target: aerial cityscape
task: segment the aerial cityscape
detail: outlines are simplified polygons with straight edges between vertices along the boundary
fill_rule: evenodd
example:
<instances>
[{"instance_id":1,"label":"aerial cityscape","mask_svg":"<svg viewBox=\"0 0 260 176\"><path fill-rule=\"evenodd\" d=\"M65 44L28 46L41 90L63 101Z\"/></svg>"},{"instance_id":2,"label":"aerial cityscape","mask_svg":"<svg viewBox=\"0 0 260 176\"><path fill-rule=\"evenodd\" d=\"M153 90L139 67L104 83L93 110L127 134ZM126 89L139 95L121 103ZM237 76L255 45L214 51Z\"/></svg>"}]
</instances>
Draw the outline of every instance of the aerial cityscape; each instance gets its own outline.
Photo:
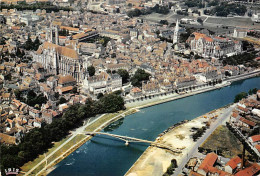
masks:
<instances>
[{"instance_id":1,"label":"aerial cityscape","mask_svg":"<svg viewBox=\"0 0 260 176\"><path fill-rule=\"evenodd\" d=\"M198 176L260 176L260 0L101 0L0 0L0 176L14 175L23 176Z\"/></svg>"}]
</instances>

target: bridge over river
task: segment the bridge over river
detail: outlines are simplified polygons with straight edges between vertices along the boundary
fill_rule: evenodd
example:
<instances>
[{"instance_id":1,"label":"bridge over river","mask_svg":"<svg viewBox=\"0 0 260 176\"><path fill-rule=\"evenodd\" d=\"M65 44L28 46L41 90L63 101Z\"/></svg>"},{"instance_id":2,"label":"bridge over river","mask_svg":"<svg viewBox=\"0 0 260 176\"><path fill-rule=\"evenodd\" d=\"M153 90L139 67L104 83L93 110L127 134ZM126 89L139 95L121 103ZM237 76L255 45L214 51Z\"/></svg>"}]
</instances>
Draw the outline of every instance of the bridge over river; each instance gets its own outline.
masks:
<instances>
[{"instance_id":1,"label":"bridge over river","mask_svg":"<svg viewBox=\"0 0 260 176\"><path fill-rule=\"evenodd\" d=\"M148 143L152 146L158 147L159 148L168 150L174 153L181 153L181 150L173 148L171 146L157 142L147 140L131 137L119 135L109 133L99 132L86 132L86 135L93 135L91 136L98 135L104 135L109 136L125 141L125 145L129 145L129 143L137 142L144 143Z\"/></svg>"}]
</instances>

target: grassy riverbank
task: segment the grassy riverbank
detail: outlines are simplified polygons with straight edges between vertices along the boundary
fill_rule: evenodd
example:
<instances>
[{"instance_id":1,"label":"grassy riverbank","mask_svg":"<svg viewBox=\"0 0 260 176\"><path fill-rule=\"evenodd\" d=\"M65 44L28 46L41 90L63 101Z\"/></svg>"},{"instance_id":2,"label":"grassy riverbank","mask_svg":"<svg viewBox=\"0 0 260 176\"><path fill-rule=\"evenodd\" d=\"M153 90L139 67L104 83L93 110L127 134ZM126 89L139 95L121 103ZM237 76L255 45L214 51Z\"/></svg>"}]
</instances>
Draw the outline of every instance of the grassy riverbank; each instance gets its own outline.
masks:
<instances>
[{"instance_id":1,"label":"grassy riverbank","mask_svg":"<svg viewBox=\"0 0 260 176\"><path fill-rule=\"evenodd\" d=\"M29 175L34 175L38 174L42 175L46 175L46 173L41 173L47 170L48 172L52 170L51 168L61 161L67 156L78 148L90 139L92 138L87 136L83 134L78 134L70 140L71 136L72 135L70 135L58 142L55 142L53 147L48 150L49 151L44 154L39 156L39 157L34 160L27 163L23 166L21 167L22 171L20 175L29 171L33 168L40 163L42 163L34 169ZM100 131L108 125L117 120L127 115L129 115L136 112L136 109L126 109L126 110L115 113L106 114L99 118L93 123L89 125L84 129L83 133L86 132L94 132ZM53 154L51 153L54 151L59 147L63 145L65 142L66 144ZM46 166L45 155L48 157L47 162L47 168ZM49 164L53 161L57 161L55 163ZM81 141L83 140L84 142Z\"/></svg>"},{"instance_id":2,"label":"grassy riverbank","mask_svg":"<svg viewBox=\"0 0 260 176\"><path fill-rule=\"evenodd\" d=\"M69 136L60 141L55 143L54 146L55 147L50 148L45 154L41 155L33 161L31 161L27 163L23 166L21 167L22 171L23 172L27 172L32 168L38 164L39 162L44 161L44 163L43 163L35 169L33 171L30 175L35 175L46 166L46 162L45 157L47 156L54 151L60 146L68 140L71 136ZM59 150L52 155L47 159L47 163L49 163L54 160L58 157L66 153L69 148L73 146L73 145L81 140L86 136L84 135L81 134L77 135L72 139L64 146Z\"/></svg>"}]
</instances>

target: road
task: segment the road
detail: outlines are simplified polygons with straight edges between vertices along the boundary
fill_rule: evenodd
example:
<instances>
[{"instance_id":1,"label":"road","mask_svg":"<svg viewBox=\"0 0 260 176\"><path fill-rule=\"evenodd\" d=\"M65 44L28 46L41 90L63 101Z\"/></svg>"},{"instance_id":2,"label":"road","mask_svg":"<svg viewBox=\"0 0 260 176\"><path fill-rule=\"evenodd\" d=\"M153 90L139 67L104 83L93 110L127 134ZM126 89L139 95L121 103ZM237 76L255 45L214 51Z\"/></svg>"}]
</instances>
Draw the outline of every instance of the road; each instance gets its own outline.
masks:
<instances>
[{"instance_id":1,"label":"road","mask_svg":"<svg viewBox=\"0 0 260 176\"><path fill-rule=\"evenodd\" d=\"M230 116L233 109L235 105L233 105L224 110L223 114L212 124L211 125L209 129L207 129L207 130L201 138L196 142L192 148L186 155L188 157L185 157L178 165L178 169L177 167L173 175L174 176L178 176L182 171L182 170L186 164L193 155L197 153L198 148L213 132L216 128L220 125Z\"/></svg>"},{"instance_id":2,"label":"road","mask_svg":"<svg viewBox=\"0 0 260 176\"><path fill-rule=\"evenodd\" d=\"M257 74L260 74L260 69L256 69L258 70L255 70L251 72L244 74L235 76L229 77L223 80L228 81L236 81L237 80L249 78L249 77L254 76Z\"/></svg>"},{"instance_id":3,"label":"road","mask_svg":"<svg viewBox=\"0 0 260 176\"><path fill-rule=\"evenodd\" d=\"M25 176L29 175L38 167L42 164L44 164L48 158L49 158L55 153L59 150L65 145L69 142L78 134L83 133L83 132L85 128L93 123L104 116L105 114L102 115L97 117L93 117L89 119L88 119L86 124L78 128L74 131L72 132L72 136L65 142L52 152L43 160L40 162L27 172L26 171ZM91 119L93 118L94 120Z\"/></svg>"}]
</instances>

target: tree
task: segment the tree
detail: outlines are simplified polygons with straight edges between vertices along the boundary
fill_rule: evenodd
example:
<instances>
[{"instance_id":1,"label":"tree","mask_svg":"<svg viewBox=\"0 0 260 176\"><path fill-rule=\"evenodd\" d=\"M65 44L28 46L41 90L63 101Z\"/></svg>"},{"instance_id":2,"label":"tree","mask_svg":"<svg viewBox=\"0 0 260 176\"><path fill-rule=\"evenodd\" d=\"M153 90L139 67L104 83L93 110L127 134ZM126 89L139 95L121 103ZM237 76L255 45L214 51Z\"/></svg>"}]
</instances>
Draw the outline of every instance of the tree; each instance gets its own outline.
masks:
<instances>
[{"instance_id":1,"label":"tree","mask_svg":"<svg viewBox=\"0 0 260 176\"><path fill-rule=\"evenodd\" d=\"M255 88L253 90L252 88L252 93L255 94L256 94L258 90L259 89Z\"/></svg>"},{"instance_id":2,"label":"tree","mask_svg":"<svg viewBox=\"0 0 260 176\"><path fill-rule=\"evenodd\" d=\"M21 51L18 47L16 51L16 56L19 58L24 58L22 57L26 54L23 52L21 52Z\"/></svg>"},{"instance_id":3,"label":"tree","mask_svg":"<svg viewBox=\"0 0 260 176\"><path fill-rule=\"evenodd\" d=\"M87 70L89 74L89 76L94 76L95 74L95 67L94 66L90 66L86 68L88 69Z\"/></svg>"},{"instance_id":4,"label":"tree","mask_svg":"<svg viewBox=\"0 0 260 176\"><path fill-rule=\"evenodd\" d=\"M242 92L240 93L235 96L234 103L236 103L243 99L244 97L245 99L248 95L246 92Z\"/></svg>"},{"instance_id":5,"label":"tree","mask_svg":"<svg viewBox=\"0 0 260 176\"><path fill-rule=\"evenodd\" d=\"M23 22L19 24L19 26L24 27L27 25Z\"/></svg>"},{"instance_id":6,"label":"tree","mask_svg":"<svg viewBox=\"0 0 260 176\"><path fill-rule=\"evenodd\" d=\"M59 100L59 104L63 104L67 102L67 100L63 97L62 96Z\"/></svg>"},{"instance_id":7,"label":"tree","mask_svg":"<svg viewBox=\"0 0 260 176\"><path fill-rule=\"evenodd\" d=\"M238 4L230 4L225 2L220 4L219 5L214 7L213 9L208 12L212 15L216 14L216 16L226 16L230 14L236 14L242 16L244 16L247 11L247 10L246 6Z\"/></svg>"},{"instance_id":8,"label":"tree","mask_svg":"<svg viewBox=\"0 0 260 176\"><path fill-rule=\"evenodd\" d=\"M112 72L109 68L106 72L110 74L112 73Z\"/></svg>"},{"instance_id":9,"label":"tree","mask_svg":"<svg viewBox=\"0 0 260 176\"><path fill-rule=\"evenodd\" d=\"M37 96L37 94L32 90L30 90L27 94L27 98L26 103L30 106L36 107L34 106L38 104L38 109L39 109L41 105L47 102L47 98L42 94L41 94Z\"/></svg>"},{"instance_id":10,"label":"tree","mask_svg":"<svg viewBox=\"0 0 260 176\"><path fill-rule=\"evenodd\" d=\"M37 51L39 47L41 44L41 43L38 37L37 36L33 44L33 48L36 52Z\"/></svg>"},{"instance_id":11,"label":"tree","mask_svg":"<svg viewBox=\"0 0 260 176\"><path fill-rule=\"evenodd\" d=\"M128 74L127 70L124 69L120 69L116 72L122 77L122 80L123 84L128 82L129 76L129 72Z\"/></svg>"},{"instance_id":12,"label":"tree","mask_svg":"<svg viewBox=\"0 0 260 176\"><path fill-rule=\"evenodd\" d=\"M133 9L135 10L131 10L127 12L127 14L130 18L140 16L141 15L141 11L138 9Z\"/></svg>"},{"instance_id":13,"label":"tree","mask_svg":"<svg viewBox=\"0 0 260 176\"><path fill-rule=\"evenodd\" d=\"M124 101L122 97L113 93L109 93L111 94L107 94L100 98L99 102L101 103L102 107L104 112L103 113L107 112L108 113L119 111L119 110L124 109Z\"/></svg>"},{"instance_id":14,"label":"tree","mask_svg":"<svg viewBox=\"0 0 260 176\"><path fill-rule=\"evenodd\" d=\"M160 20L160 24L167 25L169 24L167 20Z\"/></svg>"},{"instance_id":15,"label":"tree","mask_svg":"<svg viewBox=\"0 0 260 176\"><path fill-rule=\"evenodd\" d=\"M59 93L57 92L55 92L54 96L57 100L59 97Z\"/></svg>"},{"instance_id":16,"label":"tree","mask_svg":"<svg viewBox=\"0 0 260 176\"><path fill-rule=\"evenodd\" d=\"M10 81L11 81L12 78L11 73L9 73L3 77L5 78L3 79Z\"/></svg>"},{"instance_id":17,"label":"tree","mask_svg":"<svg viewBox=\"0 0 260 176\"><path fill-rule=\"evenodd\" d=\"M200 18L198 18L197 21L199 23L202 25L203 25L203 20Z\"/></svg>"},{"instance_id":18,"label":"tree","mask_svg":"<svg viewBox=\"0 0 260 176\"><path fill-rule=\"evenodd\" d=\"M249 95L252 95L252 91L251 88L248 92Z\"/></svg>"},{"instance_id":19,"label":"tree","mask_svg":"<svg viewBox=\"0 0 260 176\"><path fill-rule=\"evenodd\" d=\"M75 85L72 90L72 93L76 94L77 93L78 93L77 87Z\"/></svg>"},{"instance_id":20,"label":"tree","mask_svg":"<svg viewBox=\"0 0 260 176\"><path fill-rule=\"evenodd\" d=\"M143 69L138 69L135 73L133 77L131 78L131 82L133 86L136 86L141 87L142 85L142 81L146 81L149 80L150 74L145 72Z\"/></svg>"},{"instance_id":21,"label":"tree","mask_svg":"<svg viewBox=\"0 0 260 176\"><path fill-rule=\"evenodd\" d=\"M108 37L103 37L98 41L103 45L101 46L106 47L108 42L112 39Z\"/></svg>"},{"instance_id":22,"label":"tree","mask_svg":"<svg viewBox=\"0 0 260 176\"><path fill-rule=\"evenodd\" d=\"M116 90L118 91L112 92L117 95L121 95L122 93L122 91L120 90Z\"/></svg>"},{"instance_id":23,"label":"tree","mask_svg":"<svg viewBox=\"0 0 260 176\"><path fill-rule=\"evenodd\" d=\"M98 99L99 99L104 96L103 93L98 93L97 98Z\"/></svg>"},{"instance_id":24,"label":"tree","mask_svg":"<svg viewBox=\"0 0 260 176\"><path fill-rule=\"evenodd\" d=\"M3 37L1 37L0 41L0 45L5 45L6 44L5 40L7 40Z\"/></svg>"},{"instance_id":25,"label":"tree","mask_svg":"<svg viewBox=\"0 0 260 176\"><path fill-rule=\"evenodd\" d=\"M25 43L24 47L26 50L30 50L33 49L34 45L33 47L33 43L31 39L29 34L28 33L28 38L26 42Z\"/></svg>"},{"instance_id":26,"label":"tree","mask_svg":"<svg viewBox=\"0 0 260 176\"><path fill-rule=\"evenodd\" d=\"M0 16L0 24L6 24L6 18L4 16Z\"/></svg>"},{"instance_id":27,"label":"tree","mask_svg":"<svg viewBox=\"0 0 260 176\"><path fill-rule=\"evenodd\" d=\"M21 96L21 91L17 90L14 91L14 92L16 99L20 100Z\"/></svg>"},{"instance_id":28,"label":"tree","mask_svg":"<svg viewBox=\"0 0 260 176\"><path fill-rule=\"evenodd\" d=\"M111 56L111 58L116 58L116 53L112 53Z\"/></svg>"},{"instance_id":29,"label":"tree","mask_svg":"<svg viewBox=\"0 0 260 176\"><path fill-rule=\"evenodd\" d=\"M29 90L27 94L27 99L32 99L32 98L36 97L36 93L32 90Z\"/></svg>"}]
</instances>

